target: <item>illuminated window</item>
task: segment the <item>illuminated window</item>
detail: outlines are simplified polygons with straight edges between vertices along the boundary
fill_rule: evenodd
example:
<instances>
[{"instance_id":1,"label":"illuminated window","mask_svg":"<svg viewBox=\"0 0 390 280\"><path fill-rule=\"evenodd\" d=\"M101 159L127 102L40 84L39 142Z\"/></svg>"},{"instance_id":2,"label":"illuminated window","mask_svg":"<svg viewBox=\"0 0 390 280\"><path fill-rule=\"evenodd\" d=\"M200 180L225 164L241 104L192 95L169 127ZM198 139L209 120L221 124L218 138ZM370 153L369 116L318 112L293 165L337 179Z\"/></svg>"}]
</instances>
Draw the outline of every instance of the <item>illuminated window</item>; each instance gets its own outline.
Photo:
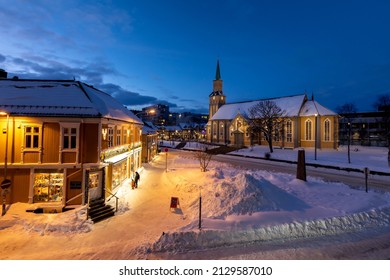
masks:
<instances>
[{"instance_id":1,"label":"illuminated window","mask_svg":"<svg viewBox=\"0 0 390 280\"><path fill-rule=\"evenodd\" d=\"M127 135L128 131L129 130L125 129L123 131L123 144L127 144Z\"/></svg>"},{"instance_id":2,"label":"illuminated window","mask_svg":"<svg viewBox=\"0 0 390 280\"><path fill-rule=\"evenodd\" d=\"M116 145L121 145L122 132L120 128L119 127L116 131Z\"/></svg>"},{"instance_id":3,"label":"illuminated window","mask_svg":"<svg viewBox=\"0 0 390 280\"><path fill-rule=\"evenodd\" d=\"M309 141L312 140L312 121L310 120L306 120L305 125L305 140Z\"/></svg>"},{"instance_id":4,"label":"illuminated window","mask_svg":"<svg viewBox=\"0 0 390 280\"><path fill-rule=\"evenodd\" d=\"M286 142L287 142L291 143L292 141L292 122L291 120L287 120L286 125Z\"/></svg>"},{"instance_id":5,"label":"illuminated window","mask_svg":"<svg viewBox=\"0 0 390 280\"><path fill-rule=\"evenodd\" d=\"M331 141L330 136L331 127L331 123L329 119L326 119L324 122L324 141Z\"/></svg>"},{"instance_id":6,"label":"illuminated window","mask_svg":"<svg viewBox=\"0 0 390 280\"><path fill-rule=\"evenodd\" d=\"M114 129L111 127L109 127L108 130L108 147L113 147L114 145Z\"/></svg>"}]
</instances>

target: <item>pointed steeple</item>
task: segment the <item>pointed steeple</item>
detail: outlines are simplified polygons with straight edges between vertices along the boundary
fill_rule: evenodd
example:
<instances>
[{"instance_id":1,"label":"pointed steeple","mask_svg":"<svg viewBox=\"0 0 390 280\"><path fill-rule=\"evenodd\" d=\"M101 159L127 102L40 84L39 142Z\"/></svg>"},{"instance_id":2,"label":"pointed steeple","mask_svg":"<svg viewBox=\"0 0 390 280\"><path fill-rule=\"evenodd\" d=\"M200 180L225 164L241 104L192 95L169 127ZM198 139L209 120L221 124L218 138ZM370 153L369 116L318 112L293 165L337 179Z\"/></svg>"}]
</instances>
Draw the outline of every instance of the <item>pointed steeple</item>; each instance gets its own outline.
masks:
<instances>
[{"instance_id":1,"label":"pointed steeple","mask_svg":"<svg viewBox=\"0 0 390 280\"><path fill-rule=\"evenodd\" d=\"M215 80L213 82L213 93L212 91L211 95L223 95L222 86L222 82L223 82L221 78L220 69L219 59L217 60L216 73Z\"/></svg>"},{"instance_id":2,"label":"pointed steeple","mask_svg":"<svg viewBox=\"0 0 390 280\"><path fill-rule=\"evenodd\" d=\"M220 70L219 61L218 59L217 62L216 75L215 80L221 80Z\"/></svg>"},{"instance_id":3,"label":"pointed steeple","mask_svg":"<svg viewBox=\"0 0 390 280\"><path fill-rule=\"evenodd\" d=\"M217 60L217 63L215 80L213 80L213 91L210 93L209 98L209 118L210 118L216 113L218 109L226 103L226 97L223 92L223 82L221 78L219 60Z\"/></svg>"}]
</instances>

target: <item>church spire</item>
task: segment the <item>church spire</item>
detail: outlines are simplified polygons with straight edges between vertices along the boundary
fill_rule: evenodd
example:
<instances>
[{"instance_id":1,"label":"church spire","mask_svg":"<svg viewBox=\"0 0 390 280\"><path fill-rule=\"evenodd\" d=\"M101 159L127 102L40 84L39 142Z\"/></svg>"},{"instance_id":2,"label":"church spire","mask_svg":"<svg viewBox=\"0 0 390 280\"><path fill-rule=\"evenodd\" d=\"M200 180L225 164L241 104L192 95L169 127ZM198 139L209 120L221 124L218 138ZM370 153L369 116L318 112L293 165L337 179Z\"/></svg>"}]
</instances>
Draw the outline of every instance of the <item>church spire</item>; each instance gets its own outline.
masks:
<instances>
[{"instance_id":1,"label":"church spire","mask_svg":"<svg viewBox=\"0 0 390 280\"><path fill-rule=\"evenodd\" d=\"M219 61L218 59L217 61L216 76L215 80L221 80L220 70Z\"/></svg>"},{"instance_id":2,"label":"church spire","mask_svg":"<svg viewBox=\"0 0 390 280\"><path fill-rule=\"evenodd\" d=\"M209 118L210 118L216 113L218 109L226 103L226 99L222 89L223 83L223 82L221 78L219 60L217 60L216 74L215 79L213 82L213 90L210 94L209 97Z\"/></svg>"},{"instance_id":3,"label":"church spire","mask_svg":"<svg viewBox=\"0 0 390 280\"><path fill-rule=\"evenodd\" d=\"M222 84L223 81L222 81L220 72L220 68L219 59L217 60L216 73L215 80L213 82L213 93L212 91L211 95L223 95Z\"/></svg>"}]
</instances>

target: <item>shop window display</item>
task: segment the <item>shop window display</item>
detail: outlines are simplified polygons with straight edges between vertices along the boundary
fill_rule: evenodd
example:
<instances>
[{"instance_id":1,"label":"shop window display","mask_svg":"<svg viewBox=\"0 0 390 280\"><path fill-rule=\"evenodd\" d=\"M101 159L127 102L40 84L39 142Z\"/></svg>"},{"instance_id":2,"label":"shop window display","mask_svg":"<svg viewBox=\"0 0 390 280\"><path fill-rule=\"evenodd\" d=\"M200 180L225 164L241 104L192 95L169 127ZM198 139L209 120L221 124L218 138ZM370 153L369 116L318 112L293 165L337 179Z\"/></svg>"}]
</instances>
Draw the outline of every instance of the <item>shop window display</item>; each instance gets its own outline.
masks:
<instances>
[{"instance_id":1,"label":"shop window display","mask_svg":"<svg viewBox=\"0 0 390 280\"><path fill-rule=\"evenodd\" d=\"M127 163L126 161L122 161L122 162L117 163L114 165L113 166L113 178L112 183L114 188L119 186L127 177Z\"/></svg>"},{"instance_id":2,"label":"shop window display","mask_svg":"<svg viewBox=\"0 0 390 280\"><path fill-rule=\"evenodd\" d=\"M34 202L56 202L62 200L63 192L62 187L63 189L63 173L36 173L34 183Z\"/></svg>"}]
</instances>

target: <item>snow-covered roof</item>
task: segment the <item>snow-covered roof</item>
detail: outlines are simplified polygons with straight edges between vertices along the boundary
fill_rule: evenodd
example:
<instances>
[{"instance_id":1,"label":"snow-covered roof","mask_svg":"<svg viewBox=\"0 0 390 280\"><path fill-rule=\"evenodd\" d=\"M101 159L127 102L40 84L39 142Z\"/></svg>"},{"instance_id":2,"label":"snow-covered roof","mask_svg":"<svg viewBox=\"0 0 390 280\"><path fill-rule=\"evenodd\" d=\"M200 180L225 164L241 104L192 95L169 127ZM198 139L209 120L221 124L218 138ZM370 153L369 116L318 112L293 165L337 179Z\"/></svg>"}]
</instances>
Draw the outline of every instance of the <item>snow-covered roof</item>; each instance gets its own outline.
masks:
<instances>
[{"instance_id":1,"label":"snow-covered roof","mask_svg":"<svg viewBox=\"0 0 390 280\"><path fill-rule=\"evenodd\" d=\"M336 115L338 114L326 108L320 104L316 101L312 100L307 100L302 107L302 108L299 115L302 116L312 116L316 114L317 114L320 116L329 116Z\"/></svg>"},{"instance_id":2,"label":"snow-covered roof","mask_svg":"<svg viewBox=\"0 0 390 280\"><path fill-rule=\"evenodd\" d=\"M256 100L252 101L235 103L231 103L223 105L214 115L210 120L229 120L233 119L239 113L242 115L249 115L249 109L261 101L269 100L275 102L277 106L284 110L287 116L298 116L303 103L306 99L305 93L300 95L290 96L284 97L265 99Z\"/></svg>"},{"instance_id":3,"label":"snow-covered roof","mask_svg":"<svg viewBox=\"0 0 390 280\"><path fill-rule=\"evenodd\" d=\"M0 110L5 111L12 115L43 116L60 116L83 117L98 117L109 118L138 123L143 123L135 115L110 95L94 88L82 82L66 80L44 80L0 79Z\"/></svg>"},{"instance_id":4,"label":"snow-covered roof","mask_svg":"<svg viewBox=\"0 0 390 280\"><path fill-rule=\"evenodd\" d=\"M158 131L145 125L142 127L142 134L156 134L157 132Z\"/></svg>"},{"instance_id":5,"label":"snow-covered roof","mask_svg":"<svg viewBox=\"0 0 390 280\"><path fill-rule=\"evenodd\" d=\"M142 134L156 134L158 130L158 129L155 125L154 126L152 122L144 122L144 126L142 128Z\"/></svg>"},{"instance_id":6,"label":"snow-covered roof","mask_svg":"<svg viewBox=\"0 0 390 280\"><path fill-rule=\"evenodd\" d=\"M98 110L101 115L106 118L116 119L131 122L136 122L142 124L144 123L133 113L129 110L122 104L110 95L106 93L96 89L86 84L80 83L89 96L92 102Z\"/></svg>"},{"instance_id":7,"label":"snow-covered roof","mask_svg":"<svg viewBox=\"0 0 390 280\"><path fill-rule=\"evenodd\" d=\"M164 126L165 130L170 131L177 131L175 130L180 131L183 129L179 126L165 126L165 128Z\"/></svg>"}]
</instances>

